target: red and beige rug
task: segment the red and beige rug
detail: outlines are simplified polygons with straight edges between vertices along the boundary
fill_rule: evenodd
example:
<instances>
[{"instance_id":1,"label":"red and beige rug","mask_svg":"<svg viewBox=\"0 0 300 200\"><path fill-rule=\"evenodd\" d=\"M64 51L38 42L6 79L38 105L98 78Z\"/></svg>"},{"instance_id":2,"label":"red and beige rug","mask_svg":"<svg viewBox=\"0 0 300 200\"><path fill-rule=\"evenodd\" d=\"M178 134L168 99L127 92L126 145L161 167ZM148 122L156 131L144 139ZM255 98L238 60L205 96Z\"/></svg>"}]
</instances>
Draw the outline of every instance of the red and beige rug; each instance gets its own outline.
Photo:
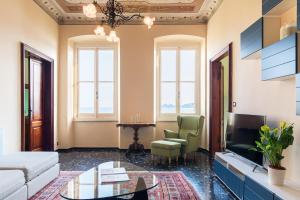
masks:
<instances>
[{"instance_id":1,"label":"red and beige rug","mask_svg":"<svg viewBox=\"0 0 300 200\"><path fill-rule=\"evenodd\" d=\"M148 191L148 195L150 200L170 200L168 199L175 200L201 200L198 194L182 172L176 172L153 172L160 180L160 184L153 189ZM59 196L59 190L70 180L78 175L83 172L73 171L61 171L60 176L45 187L29 200L59 200L63 199Z\"/></svg>"}]
</instances>

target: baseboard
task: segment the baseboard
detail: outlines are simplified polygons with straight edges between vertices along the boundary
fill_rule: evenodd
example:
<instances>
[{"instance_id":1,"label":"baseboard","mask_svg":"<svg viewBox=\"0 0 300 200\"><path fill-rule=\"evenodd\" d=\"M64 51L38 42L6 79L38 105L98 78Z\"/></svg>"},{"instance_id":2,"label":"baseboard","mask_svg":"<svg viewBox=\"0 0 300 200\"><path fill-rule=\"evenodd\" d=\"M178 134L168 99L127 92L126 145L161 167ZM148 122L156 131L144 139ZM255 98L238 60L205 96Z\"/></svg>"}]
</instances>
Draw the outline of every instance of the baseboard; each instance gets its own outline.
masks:
<instances>
[{"instance_id":1,"label":"baseboard","mask_svg":"<svg viewBox=\"0 0 300 200\"><path fill-rule=\"evenodd\" d=\"M108 151L106 150L112 151L116 151L125 152L128 150L126 149L114 147L70 147L72 148L64 149L58 149L55 151L59 152L63 152L80 151L104 151L102 150ZM203 152L201 153L209 154L209 151L205 149L201 148L198 148L197 152ZM150 149L145 149L145 152L149 152L152 150Z\"/></svg>"},{"instance_id":2,"label":"baseboard","mask_svg":"<svg viewBox=\"0 0 300 200\"><path fill-rule=\"evenodd\" d=\"M58 149L55 151L59 152L63 152L80 151L116 151L125 152L128 150L126 149L119 148L113 147L71 147L73 148L63 149ZM150 152L151 149L145 149L144 151L146 152Z\"/></svg>"},{"instance_id":3,"label":"baseboard","mask_svg":"<svg viewBox=\"0 0 300 200\"><path fill-rule=\"evenodd\" d=\"M198 148L198 151L196 152L202 152L208 154L209 154L209 151L206 149L202 148Z\"/></svg>"},{"instance_id":4,"label":"baseboard","mask_svg":"<svg viewBox=\"0 0 300 200\"><path fill-rule=\"evenodd\" d=\"M116 147L70 147L72 148L64 149L58 149L55 151L60 152L64 152L79 151L99 151L104 150L117 151L121 151L123 150Z\"/></svg>"}]
</instances>

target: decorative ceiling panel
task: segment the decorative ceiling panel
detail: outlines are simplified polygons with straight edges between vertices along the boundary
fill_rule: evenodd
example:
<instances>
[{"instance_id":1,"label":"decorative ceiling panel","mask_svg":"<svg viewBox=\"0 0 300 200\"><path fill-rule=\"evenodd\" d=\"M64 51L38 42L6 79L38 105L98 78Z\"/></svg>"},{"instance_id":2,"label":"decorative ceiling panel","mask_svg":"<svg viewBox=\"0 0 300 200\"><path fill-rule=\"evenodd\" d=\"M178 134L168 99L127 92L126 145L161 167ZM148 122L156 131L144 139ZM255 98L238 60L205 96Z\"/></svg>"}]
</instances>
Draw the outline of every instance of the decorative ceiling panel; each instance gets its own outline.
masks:
<instances>
[{"instance_id":1,"label":"decorative ceiling panel","mask_svg":"<svg viewBox=\"0 0 300 200\"><path fill-rule=\"evenodd\" d=\"M165 3L163 4L170 3L191 3L195 0L130 0L120 0L119 2L123 3L124 2L129 2L133 3L138 2L145 2L151 4L160 4ZM92 0L64 0L68 3L73 4L82 4L91 3L94 1ZM97 2L101 4L106 3L106 0L97 0Z\"/></svg>"},{"instance_id":2,"label":"decorative ceiling panel","mask_svg":"<svg viewBox=\"0 0 300 200\"><path fill-rule=\"evenodd\" d=\"M156 17L155 24L197 24L206 23L221 3L223 0L118 0L125 8L125 13L136 13L145 14ZM97 24L104 16L99 12L96 19L87 18L83 13L82 9L82 5L93 2L93 0L34 0L39 6L61 25L82 24ZM129 24L142 24L142 21L137 19L127 23ZM103 7L107 0L96 0Z\"/></svg>"}]
</instances>

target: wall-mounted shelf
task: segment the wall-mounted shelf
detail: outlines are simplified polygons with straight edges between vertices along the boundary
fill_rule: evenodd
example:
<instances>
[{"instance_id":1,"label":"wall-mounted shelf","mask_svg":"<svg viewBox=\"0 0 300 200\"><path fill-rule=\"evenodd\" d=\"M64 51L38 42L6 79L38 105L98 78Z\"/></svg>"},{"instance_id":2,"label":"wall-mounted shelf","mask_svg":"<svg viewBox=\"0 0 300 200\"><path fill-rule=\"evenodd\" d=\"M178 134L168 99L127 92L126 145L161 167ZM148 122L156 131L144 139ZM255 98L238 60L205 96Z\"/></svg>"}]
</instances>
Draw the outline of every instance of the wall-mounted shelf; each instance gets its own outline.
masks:
<instances>
[{"instance_id":1,"label":"wall-mounted shelf","mask_svg":"<svg viewBox=\"0 0 300 200\"><path fill-rule=\"evenodd\" d=\"M262 49L262 80L275 80L279 79L288 78L292 75L295 75L298 71L298 58L297 54L298 44L298 35L299 34L295 33L269 46Z\"/></svg>"},{"instance_id":2,"label":"wall-mounted shelf","mask_svg":"<svg viewBox=\"0 0 300 200\"><path fill-rule=\"evenodd\" d=\"M300 30L300 0L262 0L262 17L252 24L245 30L241 33L240 42L240 51L242 59L261 59L262 65L261 79L265 81L268 80L284 80L293 77L295 74L300 73L300 64L299 66L300 54L299 33L295 33L285 38L280 40L280 32L285 30L283 26L288 25L288 27L292 27L295 22L297 23L297 29ZM300 116L300 74L295 77L297 81L296 92L297 96L296 103L296 114Z\"/></svg>"},{"instance_id":3,"label":"wall-mounted shelf","mask_svg":"<svg viewBox=\"0 0 300 200\"><path fill-rule=\"evenodd\" d=\"M271 30L276 29L280 29L280 19L275 17L262 17L252 24L245 30L241 33L241 58L244 59L259 59L261 56L261 51L264 47L269 45L279 40L279 32L275 32Z\"/></svg>"},{"instance_id":4,"label":"wall-mounted shelf","mask_svg":"<svg viewBox=\"0 0 300 200\"><path fill-rule=\"evenodd\" d=\"M264 16L280 16L292 8L296 6L297 10L296 18L294 19L297 25L297 29L300 29L300 0L261 0L263 1L262 14Z\"/></svg>"},{"instance_id":5,"label":"wall-mounted shelf","mask_svg":"<svg viewBox=\"0 0 300 200\"><path fill-rule=\"evenodd\" d=\"M245 30L241 34L241 59L257 59L261 58L261 50L266 47L280 40L280 30L282 25L298 22L298 30L300 27L300 20L296 20L300 17L300 9L297 10L297 15L292 8L298 8L298 5L300 5L300 0L262 0L262 17L252 24ZM288 15L289 17L293 16L291 22L289 21L281 20L285 17L282 17Z\"/></svg>"},{"instance_id":6,"label":"wall-mounted shelf","mask_svg":"<svg viewBox=\"0 0 300 200\"><path fill-rule=\"evenodd\" d=\"M260 53L259 52L263 47L263 18L261 18L247 28L246 30L241 33L241 58L243 58L243 59L251 56L256 58L260 56L256 54Z\"/></svg>"},{"instance_id":7,"label":"wall-mounted shelf","mask_svg":"<svg viewBox=\"0 0 300 200\"><path fill-rule=\"evenodd\" d=\"M267 16L277 16L281 15L290 9L296 6L297 6L297 0L262 0L262 15Z\"/></svg>"}]
</instances>

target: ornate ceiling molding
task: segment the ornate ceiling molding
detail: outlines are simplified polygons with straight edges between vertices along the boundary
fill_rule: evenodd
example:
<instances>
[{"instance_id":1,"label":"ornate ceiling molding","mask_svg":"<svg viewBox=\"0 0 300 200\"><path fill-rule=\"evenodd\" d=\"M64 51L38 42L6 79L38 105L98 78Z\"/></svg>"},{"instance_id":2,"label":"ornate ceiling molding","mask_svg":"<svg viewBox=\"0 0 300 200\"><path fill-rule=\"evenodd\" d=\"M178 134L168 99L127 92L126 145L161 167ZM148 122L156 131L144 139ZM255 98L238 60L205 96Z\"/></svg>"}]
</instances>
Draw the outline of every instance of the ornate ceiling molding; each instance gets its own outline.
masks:
<instances>
[{"instance_id":1,"label":"ornate ceiling molding","mask_svg":"<svg viewBox=\"0 0 300 200\"><path fill-rule=\"evenodd\" d=\"M124 5L126 13L136 13L147 14L151 16L155 16L156 18L155 24L201 24L206 23L216 10L223 0L118 0ZM94 0L33 0L60 25L66 25L97 24L104 15L100 14L97 15L97 19L91 19L82 14L82 4L90 3ZM142 20L134 20L127 23L129 24L142 24ZM104 5L107 0L97 0L100 5Z\"/></svg>"},{"instance_id":2,"label":"ornate ceiling molding","mask_svg":"<svg viewBox=\"0 0 300 200\"><path fill-rule=\"evenodd\" d=\"M191 3L195 0L130 0L120 0L119 2L123 3L124 2L132 2L130 3L139 2L143 2L151 4L171 3ZM80 4L85 3L83 4L91 3L94 1L92 0L65 0L65 2L72 4ZM102 4L106 3L106 0L98 0L96 1L100 4Z\"/></svg>"}]
</instances>

